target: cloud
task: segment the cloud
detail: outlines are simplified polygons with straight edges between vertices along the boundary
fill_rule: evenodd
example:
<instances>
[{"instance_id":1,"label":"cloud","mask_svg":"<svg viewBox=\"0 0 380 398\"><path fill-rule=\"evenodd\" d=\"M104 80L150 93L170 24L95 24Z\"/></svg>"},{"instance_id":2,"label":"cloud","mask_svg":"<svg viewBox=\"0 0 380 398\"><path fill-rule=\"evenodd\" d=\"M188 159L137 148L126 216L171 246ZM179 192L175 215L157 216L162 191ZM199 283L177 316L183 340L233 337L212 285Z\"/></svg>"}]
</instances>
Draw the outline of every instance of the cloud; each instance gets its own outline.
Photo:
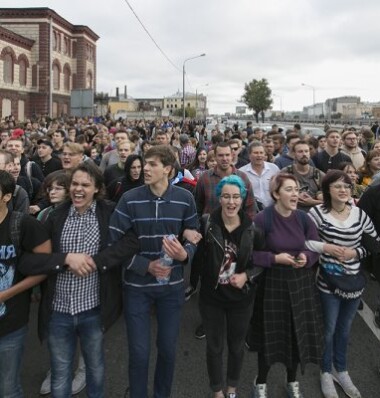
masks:
<instances>
[{"instance_id":1,"label":"cloud","mask_svg":"<svg viewBox=\"0 0 380 398\"><path fill-rule=\"evenodd\" d=\"M110 93L118 86L123 90L124 85L128 85L128 93L135 97L169 96L178 90L182 90L182 65L186 58L205 52L206 57L186 62L186 88L194 92L200 87L209 97L211 112L233 112L243 91L244 84L254 78L267 78L274 93L282 96L283 109L299 109L311 103L312 93L300 84L304 82L315 87L318 102L334 96L352 94L367 98L378 98L376 86L378 74L377 67L380 55L378 48L380 4L377 0L366 0L359 2L355 0L267 0L263 2L248 0L195 0L189 1L167 0L128 0L140 19L166 54L179 69L174 68L161 54L135 17L124 0L109 0L104 3L68 0L64 2L53 2L45 0L18 0L18 7L50 7L72 23L87 25L100 36L97 47L98 67L98 90ZM2 7L14 7L14 0L2 0Z\"/></svg>"}]
</instances>

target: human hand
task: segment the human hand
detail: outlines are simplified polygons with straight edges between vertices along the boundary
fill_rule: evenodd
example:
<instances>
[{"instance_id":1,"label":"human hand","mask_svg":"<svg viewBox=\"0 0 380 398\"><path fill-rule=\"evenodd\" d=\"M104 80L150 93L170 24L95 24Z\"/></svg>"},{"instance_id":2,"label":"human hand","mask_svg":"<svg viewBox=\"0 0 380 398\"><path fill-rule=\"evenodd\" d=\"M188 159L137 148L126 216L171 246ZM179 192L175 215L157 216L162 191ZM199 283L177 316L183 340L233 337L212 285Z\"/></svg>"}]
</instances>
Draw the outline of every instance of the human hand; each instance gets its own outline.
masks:
<instances>
[{"instance_id":1,"label":"human hand","mask_svg":"<svg viewBox=\"0 0 380 398\"><path fill-rule=\"evenodd\" d=\"M165 236L163 239L163 248L166 254L173 259L177 260L182 262L186 260L187 256L187 252L186 251L182 245L178 240L177 238L171 239L169 239Z\"/></svg>"},{"instance_id":2,"label":"human hand","mask_svg":"<svg viewBox=\"0 0 380 398\"><path fill-rule=\"evenodd\" d=\"M333 244L326 243L323 248L324 252L340 260L344 259L344 253L345 249L344 247Z\"/></svg>"},{"instance_id":3,"label":"human hand","mask_svg":"<svg viewBox=\"0 0 380 398\"><path fill-rule=\"evenodd\" d=\"M289 265L294 267L298 264L295 261L295 257L287 253L282 253L275 255L275 263L286 265Z\"/></svg>"},{"instance_id":4,"label":"human hand","mask_svg":"<svg viewBox=\"0 0 380 398\"><path fill-rule=\"evenodd\" d=\"M307 192L301 192L299 195L299 203L305 205L309 205L309 206L313 205L315 201L314 200Z\"/></svg>"},{"instance_id":5,"label":"human hand","mask_svg":"<svg viewBox=\"0 0 380 398\"><path fill-rule=\"evenodd\" d=\"M198 231L190 229L185 229L183 233L183 237L191 243L197 245L199 242L202 238L202 236Z\"/></svg>"},{"instance_id":6,"label":"human hand","mask_svg":"<svg viewBox=\"0 0 380 398\"><path fill-rule=\"evenodd\" d=\"M354 259L357 255L357 254L356 250L348 248L344 248L344 253L343 257L344 261L348 261Z\"/></svg>"},{"instance_id":7,"label":"human hand","mask_svg":"<svg viewBox=\"0 0 380 398\"><path fill-rule=\"evenodd\" d=\"M83 253L70 253L66 255L65 263L71 272L80 277L86 277L91 273L96 270L96 265L92 258L88 255Z\"/></svg>"},{"instance_id":8,"label":"human hand","mask_svg":"<svg viewBox=\"0 0 380 398\"><path fill-rule=\"evenodd\" d=\"M149 262L148 271L150 273L157 278L166 278L170 275L172 268L167 266L163 266L161 263L160 259L159 259Z\"/></svg>"},{"instance_id":9,"label":"human hand","mask_svg":"<svg viewBox=\"0 0 380 398\"><path fill-rule=\"evenodd\" d=\"M243 288L248 279L247 274L244 272L242 273L232 275L229 279L231 285L236 288L241 289Z\"/></svg>"},{"instance_id":10,"label":"human hand","mask_svg":"<svg viewBox=\"0 0 380 398\"><path fill-rule=\"evenodd\" d=\"M295 260L296 266L295 264L295 268L300 268L304 267L307 263L307 258L305 254L304 253L300 253Z\"/></svg>"},{"instance_id":11,"label":"human hand","mask_svg":"<svg viewBox=\"0 0 380 398\"><path fill-rule=\"evenodd\" d=\"M31 205L30 207L29 205L29 214L32 214L33 215L37 213L41 210L39 206L35 205Z\"/></svg>"}]
</instances>

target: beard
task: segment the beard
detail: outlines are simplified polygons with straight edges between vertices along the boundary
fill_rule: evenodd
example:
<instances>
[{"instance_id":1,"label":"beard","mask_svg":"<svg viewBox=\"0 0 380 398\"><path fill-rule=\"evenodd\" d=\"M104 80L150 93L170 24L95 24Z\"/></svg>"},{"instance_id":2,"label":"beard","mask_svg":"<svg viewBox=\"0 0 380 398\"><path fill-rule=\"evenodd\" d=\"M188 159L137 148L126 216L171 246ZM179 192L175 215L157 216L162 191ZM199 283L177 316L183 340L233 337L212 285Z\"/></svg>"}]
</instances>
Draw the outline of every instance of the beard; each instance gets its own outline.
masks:
<instances>
[{"instance_id":1,"label":"beard","mask_svg":"<svg viewBox=\"0 0 380 398\"><path fill-rule=\"evenodd\" d=\"M301 159L297 159L297 163L301 165L305 165L310 163L309 162L310 159L306 157L302 157Z\"/></svg>"}]
</instances>

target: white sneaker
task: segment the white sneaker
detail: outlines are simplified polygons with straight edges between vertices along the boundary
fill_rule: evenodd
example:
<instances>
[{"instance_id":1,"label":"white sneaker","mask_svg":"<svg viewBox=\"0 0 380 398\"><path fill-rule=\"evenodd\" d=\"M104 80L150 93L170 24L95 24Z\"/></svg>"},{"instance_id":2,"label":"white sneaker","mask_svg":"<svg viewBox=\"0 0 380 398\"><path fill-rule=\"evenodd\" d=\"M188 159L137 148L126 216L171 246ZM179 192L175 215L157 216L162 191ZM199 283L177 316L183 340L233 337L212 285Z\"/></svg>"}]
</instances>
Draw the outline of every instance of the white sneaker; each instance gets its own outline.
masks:
<instances>
[{"instance_id":1,"label":"white sneaker","mask_svg":"<svg viewBox=\"0 0 380 398\"><path fill-rule=\"evenodd\" d=\"M262 384L256 384L256 379L255 379L253 388L252 397L253 398L267 398L267 385L266 383Z\"/></svg>"},{"instance_id":2,"label":"white sneaker","mask_svg":"<svg viewBox=\"0 0 380 398\"><path fill-rule=\"evenodd\" d=\"M288 398L303 398L303 396L300 390L299 383L298 381L294 381L294 382L287 383L286 389Z\"/></svg>"},{"instance_id":3,"label":"white sneaker","mask_svg":"<svg viewBox=\"0 0 380 398\"><path fill-rule=\"evenodd\" d=\"M49 370L46 375L46 376L41 385L40 391L40 395L45 395L50 394L51 390L51 370Z\"/></svg>"},{"instance_id":4,"label":"white sneaker","mask_svg":"<svg viewBox=\"0 0 380 398\"><path fill-rule=\"evenodd\" d=\"M75 376L72 381L72 395L75 395L80 393L86 386L86 375L85 368L78 368L75 373Z\"/></svg>"},{"instance_id":5,"label":"white sneaker","mask_svg":"<svg viewBox=\"0 0 380 398\"><path fill-rule=\"evenodd\" d=\"M337 372L334 368L332 372L332 377L335 382L340 385L343 390L348 397L353 398L361 398L361 395L359 391L353 383L347 371L339 372Z\"/></svg>"},{"instance_id":6,"label":"white sneaker","mask_svg":"<svg viewBox=\"0 0 380 398\"><path fill-rule=\"evenodd\" d=\"M320 378L322 394L323 394L324 398L339 398L339 397L335 388L334 382L333 379L332 374L327 372L323 372L325 373L321 373Z\"/></svg>"}]
</instances>

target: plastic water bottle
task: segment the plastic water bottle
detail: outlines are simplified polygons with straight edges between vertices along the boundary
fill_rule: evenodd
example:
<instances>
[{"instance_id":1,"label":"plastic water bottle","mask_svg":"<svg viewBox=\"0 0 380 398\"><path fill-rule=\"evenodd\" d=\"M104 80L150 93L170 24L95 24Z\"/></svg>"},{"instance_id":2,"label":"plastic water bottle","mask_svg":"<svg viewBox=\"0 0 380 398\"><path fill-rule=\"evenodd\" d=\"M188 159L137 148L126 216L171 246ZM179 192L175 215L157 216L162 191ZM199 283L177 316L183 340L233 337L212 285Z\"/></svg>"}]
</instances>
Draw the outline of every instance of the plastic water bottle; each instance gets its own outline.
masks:
<instances>
[{"instance_id":1,"label":"plastic water bottle","mask_svg":"<svg viewBox=\"0 0 380 398\"><path fill-rule=\"evenodd\" d=\"M171 267L173 262L173 260L169 255L165 253L164 249L162 248L160 256L160 262L162 266L167 267ZM156 278L157 282L161 285L165 285L169 283L170 278L170 274L166 277L158 277ZM170 235L166 237L169 239L172 240L176 237L174 235Z\"/></svg>"}]
</instances>

